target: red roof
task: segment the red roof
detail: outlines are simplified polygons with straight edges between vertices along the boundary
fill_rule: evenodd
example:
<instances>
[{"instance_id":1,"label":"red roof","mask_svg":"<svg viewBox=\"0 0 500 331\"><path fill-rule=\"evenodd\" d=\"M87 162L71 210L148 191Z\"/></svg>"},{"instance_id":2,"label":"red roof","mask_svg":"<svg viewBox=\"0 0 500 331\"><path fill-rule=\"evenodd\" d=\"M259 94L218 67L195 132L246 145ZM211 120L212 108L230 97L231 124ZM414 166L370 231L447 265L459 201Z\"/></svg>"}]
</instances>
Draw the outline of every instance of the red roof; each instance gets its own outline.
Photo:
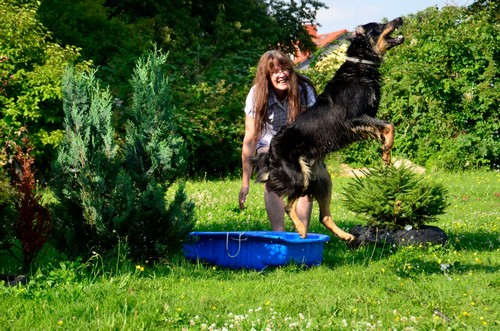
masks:
<instances>
[{"instance_id":1,"label":"red roof","mask_svg":"<svg viewBox=\"0 0 500 331\"><path fill-rule=\"evenodd\" d=\"M348 32L348 30L344 29L334 32L327 33L323 34L317 34L317 27L313 25L306 25L305 27L306 29L312 37L312 41L316 44L319 49L324 47L336 40L340 36ZM302 52L298 49L294 59L295 64L302 62L308 59L312 55L308 52Z\"/></svg>"}]
</instances>

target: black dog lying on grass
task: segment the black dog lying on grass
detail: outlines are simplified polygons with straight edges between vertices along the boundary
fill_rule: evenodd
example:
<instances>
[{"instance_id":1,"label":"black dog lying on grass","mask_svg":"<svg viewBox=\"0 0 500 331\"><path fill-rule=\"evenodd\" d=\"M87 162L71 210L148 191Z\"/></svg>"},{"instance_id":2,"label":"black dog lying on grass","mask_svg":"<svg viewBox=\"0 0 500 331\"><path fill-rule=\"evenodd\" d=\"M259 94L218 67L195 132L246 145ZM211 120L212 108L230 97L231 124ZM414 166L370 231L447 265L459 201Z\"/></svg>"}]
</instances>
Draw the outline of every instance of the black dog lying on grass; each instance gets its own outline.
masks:
<instances>
[{"instance_id":1,"label":"black dog lying on grass","mask_svg":"<svg viewBox=\"0 0 500 331\"><path fill-rule=\"evenodd\" d=\"M307 230L297 216L296 207L298 199L302 196L309 195L314 197L319 203L321 223L344 241L352 241L354 237L337 227L332 220L330 210L331 191L332 183L323 161L324 156L356 141L369 138L378 139L383 143L382 158L386 164L390 164L390 153L394 140L394 125L376 118L380 97L380 74L378 69L387 50L402 43L404 38L400 36L395 38L391 37L391 33L404 23L398 18L385 24L371 23L358 27L350 38L346 61L339 69L318 97L316 104L302 114L292 123L280 130L272 140L268 153L263 153L253 160L256 182L266 182L269 189L288 199L286 211L292 220L298 233L304 239L307 235Z\"/></svg>"}]
</instances>

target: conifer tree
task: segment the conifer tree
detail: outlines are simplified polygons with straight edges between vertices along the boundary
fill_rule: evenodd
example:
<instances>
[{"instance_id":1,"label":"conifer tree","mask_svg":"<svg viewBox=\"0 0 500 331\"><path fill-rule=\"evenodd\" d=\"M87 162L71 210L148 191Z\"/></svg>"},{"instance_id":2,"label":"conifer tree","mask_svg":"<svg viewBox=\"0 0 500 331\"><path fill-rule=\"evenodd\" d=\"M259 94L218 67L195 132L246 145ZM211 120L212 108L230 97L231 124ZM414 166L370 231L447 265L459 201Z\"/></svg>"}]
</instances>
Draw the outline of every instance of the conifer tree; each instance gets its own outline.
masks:
<instances>
[{"instance_id":1,"label":"conifer tree","mask_svg":"<svg viewBox=\"0 0 500 331\"><path fill-rule=\"evenodd\" d=\"M173 107L170 101L168 82L162 70L167 57L155 51L138 61L131 83L134 90L130 118L125 127L126 131L122 153L118 153L111 121L112 115L111 106L112 98L108 90L101 89L93 74L78 74L69 69L63 82L66 138L59 151L59 155L54 167L55 180L54 186L60 201L57 211L56 236L59 246L71 254L88 254L92 251L103 253L112 249L120 242L126 242L133 257L159 256L179 248L193 226L193 204L186 195L183 183L179 184L172 201L167 202L165 196L167 189L184 174L186 155L183 140L176 133L172 118Z\"/></svg>"},{"instance_id":2,"label":"conifer tree","mask_svg":"<svg viewBox=\"0 0 500 331\"><path fill-rule=\"evenodd\" d=\"M194 205L188 201L182 184L180 185L173 201L168 204L165 200L165 192L177 179L186 173L186 149L182 138L177 134L173 120L173 108L167 79L161 69L168 57L155 50L138 61L131 82L134 91L131 110L131 120L127 121L124 153L123 176L119 183L130 187L119 191L124 194L121 199L125 204L123 216L119 221L120 227L127 229L128 242L132 250L147 256L159 254L167 250L178 248L193 226L192 214Z\"/></svg>"},{"instance_id":3,"label":"conifer tree","mask_svg":"<svg viewBox=\"0 0 500 331\"><path fill-rule=\"evenodd\" d=\"M60 203L55 210L57 216L55 220L54 235L58 242L59 247L71 254L89 253L93 249L105 249L112 245L112 231L109 227L116 213L112 195L119 163L117 159L117 146L113 139L114 131L111 124L112 112L112 100L109 91L100 89L99 81L95 78L95 72L87 74L77 74L73 68L69 68L64 74L62 83L63 93L63 105L65 116L65 138L58 151L58 156L53 169L54 178L53 185ZM88 251L84 252L85 247Z\"/></svg>"},{"instance_id":4,"label":"conifer tree","mask_svg":"<svg viewBox=\"0 0 500 331\"><path fill-rule=\"evenodd\" d=\"M430 182L427 178L416 173L408 166L395 167L382 165L369 170L362 171L364 176L355 178L343 189L343 202L347 209L365 218L369 226L387 229L402 229L407 225L417 229L435 220L437 216L443 214L447 206L447 192L442 184Z\"/></svg>"}]
</instances>

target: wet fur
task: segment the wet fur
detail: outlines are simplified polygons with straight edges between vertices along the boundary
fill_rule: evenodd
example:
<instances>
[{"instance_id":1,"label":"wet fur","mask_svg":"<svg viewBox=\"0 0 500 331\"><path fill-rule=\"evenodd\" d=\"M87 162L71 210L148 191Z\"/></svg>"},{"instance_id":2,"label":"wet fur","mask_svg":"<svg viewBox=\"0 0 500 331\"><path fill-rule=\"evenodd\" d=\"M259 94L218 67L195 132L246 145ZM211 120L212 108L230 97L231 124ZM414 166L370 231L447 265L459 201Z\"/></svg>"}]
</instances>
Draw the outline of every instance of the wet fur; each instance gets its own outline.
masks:
<instances>
[{"instance_id":1,"label":"wet fur","mask_svg":"<svg viewBox=\"0 0 500 331\"><path fill-rule=\"evenodd\" d=\"M300 196L311 195L318 201L320 210L320 221L337 236L346 241L352 241L354 237L337 227L331 218L330 207L332 182L323 160L325 156L356 141L371 138L382 142L382 157L385 163L390 163L390 152L394 139L394 126L390 123L376 118L380 97L380 74L378 68L383 56L387 50L402 43L403 37L393 38L389 34L403 23L400 17L386 24L371 23L358 27L351 37L347 53L348 60L342 65L318 97L316 104L303 113L292 123L282 128L272 140L268 153L263 153L253 160L256 181L266 183L268 189L288 199L286 210L302 238L307 237L307 231L297 216L295 209Z\"/></svg>"}]
</instances>

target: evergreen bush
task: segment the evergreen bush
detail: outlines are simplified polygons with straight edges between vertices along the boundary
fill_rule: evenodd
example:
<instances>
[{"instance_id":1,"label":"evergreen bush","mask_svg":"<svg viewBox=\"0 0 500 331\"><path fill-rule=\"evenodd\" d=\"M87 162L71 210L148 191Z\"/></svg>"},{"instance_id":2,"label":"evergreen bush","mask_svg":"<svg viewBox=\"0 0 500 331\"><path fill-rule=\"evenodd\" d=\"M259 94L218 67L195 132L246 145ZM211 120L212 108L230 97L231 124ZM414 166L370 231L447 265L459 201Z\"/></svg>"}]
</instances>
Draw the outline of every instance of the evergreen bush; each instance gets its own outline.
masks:
<instances>
[{"instance_id":1,"label":"evergreen bush","mask_svg":"<svg viewBox=\"0 0 500 331\"><path fill-rule=\"evenodd\" d=\"M421 175L414 172L410 167L403 165L399 167L381 165L370 170L361 170L365 176L361 177L356 176L342 192L344 204L349 210L366 218L369 226L387 229L404 229L407 225L417 229L426 224L435 220L438 215L443 214L448 204L446 197L447 193L444 186L431 182Z\"/></svg>"},{"instance_id":2,"label":"evergreen bush","mask_svg":"<svg viewBox=\"0 0 500 331\"><path fill-rule=\"evenodd\" d=\"M183 184L179 185L175 199L167 203L165 196L167 189L185 173L185 151L183 142L176 132L172 120L173 107L170 102L168 83L161 68L167 57L155 51L138 61L131 81L134 91L130 118L125 127L126 132L123 144L123 153L118 153L118 145L114 140L114 131L112 127L112 97L108 90L102 90L94 74L76 74L73 69L68 69L64 77L63 83L66 136L54 165L54 189L60 202L55 208L57 215L55 236L58 247L72 255L87 255L94 251L101 253L109 252L120 242L126 241L132 257L158 256L177 249L193 226L193 204L185 194Z\"/></svg>"}]
</instances>

